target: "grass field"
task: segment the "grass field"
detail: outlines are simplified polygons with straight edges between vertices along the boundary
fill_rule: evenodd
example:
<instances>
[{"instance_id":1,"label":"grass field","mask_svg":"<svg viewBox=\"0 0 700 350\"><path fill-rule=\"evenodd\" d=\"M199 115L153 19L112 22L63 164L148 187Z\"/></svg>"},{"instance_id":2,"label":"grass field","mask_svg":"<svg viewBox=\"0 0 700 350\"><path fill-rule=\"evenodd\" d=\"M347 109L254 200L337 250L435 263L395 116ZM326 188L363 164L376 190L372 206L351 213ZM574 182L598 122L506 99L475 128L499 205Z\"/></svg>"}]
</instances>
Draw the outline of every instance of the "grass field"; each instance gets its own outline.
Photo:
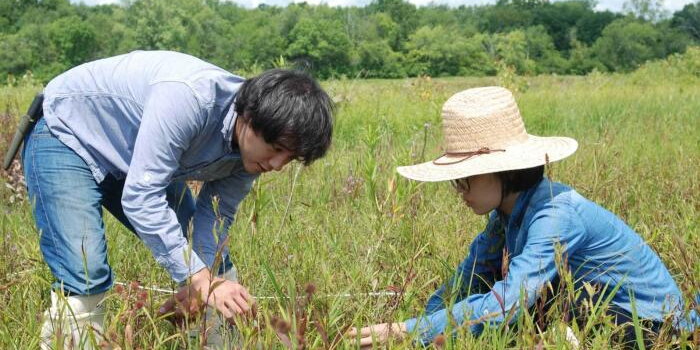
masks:
<instances>
[{"instance_id":1,"label":"grass field","mask_svg":"<svg viewBox=\"0 0 700 350\"><path fill-rule=\"evenodd\" d=\"M334 143L329 155L306 169L294 164L279 173L263 175L240 208L230 233L233 258L243 282L259 300L257 323L241 326L244 348L288 348L276 333L289 327L292 348L353 348L353 341L335 338L349 326L404 320L420 313L426 300L465 255L469 243L483 227L486 218L476 216L462 205L448 184L420 184L399 178L394 167L440 155L439 111L443 102L453 93L471 87L500 84L518 88L516 95L529 132L538 135L566 135L577 139L580 145L577 154L547 169L553 179L566 183L623 218L659 253L687 297L700 290L700 115L700 55L695 51L684 58L655 63L629 75L592 74L586 77L513 77L386 80L338 80L323 83L338 102ZM47 306L51 276L38 251L38 234L17 176L4 175L0 199L0 349L37 348L42 312ZM136 309L135 295L109 293L107 330L112 344L121 348L164 349L198 348L197 341L154 315L167 294L149 291L144 308ZM174 288L164 270L157 265L143 244L110 216L106 221L110 259L119 282L139 281L141 285ZM463 332L455 339L447 339L446 347L483 349L518 348L565 348L562 319L556 313L549 317L551 331L540 335L530 318L522 316L516 327L489 329L479 339ZM25 110L38 86L22 82L0 88L1 132L8 135L19 112ZM592 315L598 326L573 329L586 349L608 349L616 328L603 317ZM332 296L385 290L390 287L403 293L398 297ZM679 341L663 336L654 347L667 348ZM305 295L309 284L313 284L311 300L294 298ZM409 343L396 343L392 347L410 347Z\"/></svg>"}]
</instances>

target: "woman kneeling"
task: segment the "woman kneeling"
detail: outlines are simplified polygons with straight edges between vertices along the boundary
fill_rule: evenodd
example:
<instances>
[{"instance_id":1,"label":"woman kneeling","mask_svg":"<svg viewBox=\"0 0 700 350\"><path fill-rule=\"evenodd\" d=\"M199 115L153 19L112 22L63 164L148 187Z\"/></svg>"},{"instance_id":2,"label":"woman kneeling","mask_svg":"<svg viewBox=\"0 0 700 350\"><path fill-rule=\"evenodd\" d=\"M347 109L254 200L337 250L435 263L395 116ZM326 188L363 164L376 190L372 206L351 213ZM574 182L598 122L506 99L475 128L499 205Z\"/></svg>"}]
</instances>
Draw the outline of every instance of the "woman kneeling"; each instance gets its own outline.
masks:
<instances>
[{"instance_id":1,"label":"woman kneeling","mask_svg":"<svg viewBox=\"0 0 700 350\"><path fill-rule=\"evenodd\" d=\"M439 335L462 325L478 335L486 324L499 324L513 321L522 307L531 308L547 285L558 283L562 266L571 276L576 288L598 286L598 291L589 298L610 297L609 312L617 323L629 322L634 314L654 329L670 318L677 329L700 325L700 318L695 311L688 317L683 316L683 302L681 292L657 254L628 226L617 216L582 196L568 186L551 181L543 176L545 164L570 156L577 148L577 141L564 137L538 137L527 133L511 91L497 87L467 89L451 97L443 106L443 132L446 153L433 161L411 166L398 167L398 172L406 178L421 181L450 181L465 203L478 215L490 214L488 224L472 243L467 256L448 283L439 288L428 300L424 315L400 323L380 324L350 331L349 336L358 337L364 346L386 342L391 337L415 336L424 344L429 344Z\"/></svg>"}]
</instances>

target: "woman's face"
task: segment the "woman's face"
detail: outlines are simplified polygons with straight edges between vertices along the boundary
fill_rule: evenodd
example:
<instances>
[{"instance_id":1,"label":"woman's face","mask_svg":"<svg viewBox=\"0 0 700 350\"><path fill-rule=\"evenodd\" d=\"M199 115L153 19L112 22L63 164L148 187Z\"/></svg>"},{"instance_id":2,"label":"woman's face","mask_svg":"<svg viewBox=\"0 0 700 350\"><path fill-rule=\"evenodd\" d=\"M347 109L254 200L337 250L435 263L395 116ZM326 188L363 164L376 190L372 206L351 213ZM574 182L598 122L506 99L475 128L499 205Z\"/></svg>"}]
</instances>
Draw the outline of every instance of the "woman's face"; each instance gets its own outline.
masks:
<instances>
[{"instance_id":1,"label":"woman's face","mask_svg":"<svg viewBox=\"0 0 700 350\"><path fill-rule=\"evenodd\" d=\"M464 202L468 206L478 215L484 215L497 208L501 203L502 194L501 181L495 174L483 174L452 181L455 187L460 194Z\"/></svg>"}]
</instances>

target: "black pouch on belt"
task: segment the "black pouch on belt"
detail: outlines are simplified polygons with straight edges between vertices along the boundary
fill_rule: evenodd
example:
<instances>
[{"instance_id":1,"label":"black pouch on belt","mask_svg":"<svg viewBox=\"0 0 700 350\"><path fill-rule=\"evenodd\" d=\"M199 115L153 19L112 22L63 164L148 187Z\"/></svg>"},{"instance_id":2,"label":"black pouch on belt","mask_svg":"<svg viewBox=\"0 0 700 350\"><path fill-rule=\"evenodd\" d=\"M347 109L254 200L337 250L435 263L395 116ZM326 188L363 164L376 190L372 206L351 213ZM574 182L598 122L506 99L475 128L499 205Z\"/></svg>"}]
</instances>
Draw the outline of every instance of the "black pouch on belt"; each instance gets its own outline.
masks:
<instances>
[{"instance_id":1,"label":"black pouch on belt","mask_svg":"<svg viewBox=\"0 0 700 350\"><path fill-rule=\"evenodd\" d=\"M38 93L35 97L30 106L27 113L21 117L15 133L5 156L3 164L3 169L8 170L21 145L23 140L27 133L31 131L34 125L43 115L43 110L42 106L44 97L43 93Z\"/></svg>"}]
</instances>

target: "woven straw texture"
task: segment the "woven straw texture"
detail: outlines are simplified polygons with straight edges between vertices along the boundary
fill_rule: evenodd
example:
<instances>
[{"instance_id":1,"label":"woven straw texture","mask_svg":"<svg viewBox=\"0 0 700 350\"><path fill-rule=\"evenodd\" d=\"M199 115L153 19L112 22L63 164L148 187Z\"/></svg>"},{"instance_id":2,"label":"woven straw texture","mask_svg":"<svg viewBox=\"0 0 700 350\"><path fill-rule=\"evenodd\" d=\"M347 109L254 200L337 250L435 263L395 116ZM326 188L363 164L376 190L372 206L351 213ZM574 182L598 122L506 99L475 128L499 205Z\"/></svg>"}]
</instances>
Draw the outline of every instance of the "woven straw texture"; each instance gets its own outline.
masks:
<instances>
[{"instance_id":1,"label":"woven straw texture","mask_svg":"<svg viewBox=\"0 0 700 350\"><path fill-rule=\"evenodd\" d=\"M465 90L454 95L447 100L442 109L444 144L445 154L433 161L411 166L398 167L397 171L407 178L422 181L442 181L456 179L481 174L528 168L563 159L576 151L578 144L574 139L563 137L539 137L527 133L517 104L511 92L503 87L484 87ZM473 154L482 149L491 149L487 154Z\"/></svg>"}]
</instances>

